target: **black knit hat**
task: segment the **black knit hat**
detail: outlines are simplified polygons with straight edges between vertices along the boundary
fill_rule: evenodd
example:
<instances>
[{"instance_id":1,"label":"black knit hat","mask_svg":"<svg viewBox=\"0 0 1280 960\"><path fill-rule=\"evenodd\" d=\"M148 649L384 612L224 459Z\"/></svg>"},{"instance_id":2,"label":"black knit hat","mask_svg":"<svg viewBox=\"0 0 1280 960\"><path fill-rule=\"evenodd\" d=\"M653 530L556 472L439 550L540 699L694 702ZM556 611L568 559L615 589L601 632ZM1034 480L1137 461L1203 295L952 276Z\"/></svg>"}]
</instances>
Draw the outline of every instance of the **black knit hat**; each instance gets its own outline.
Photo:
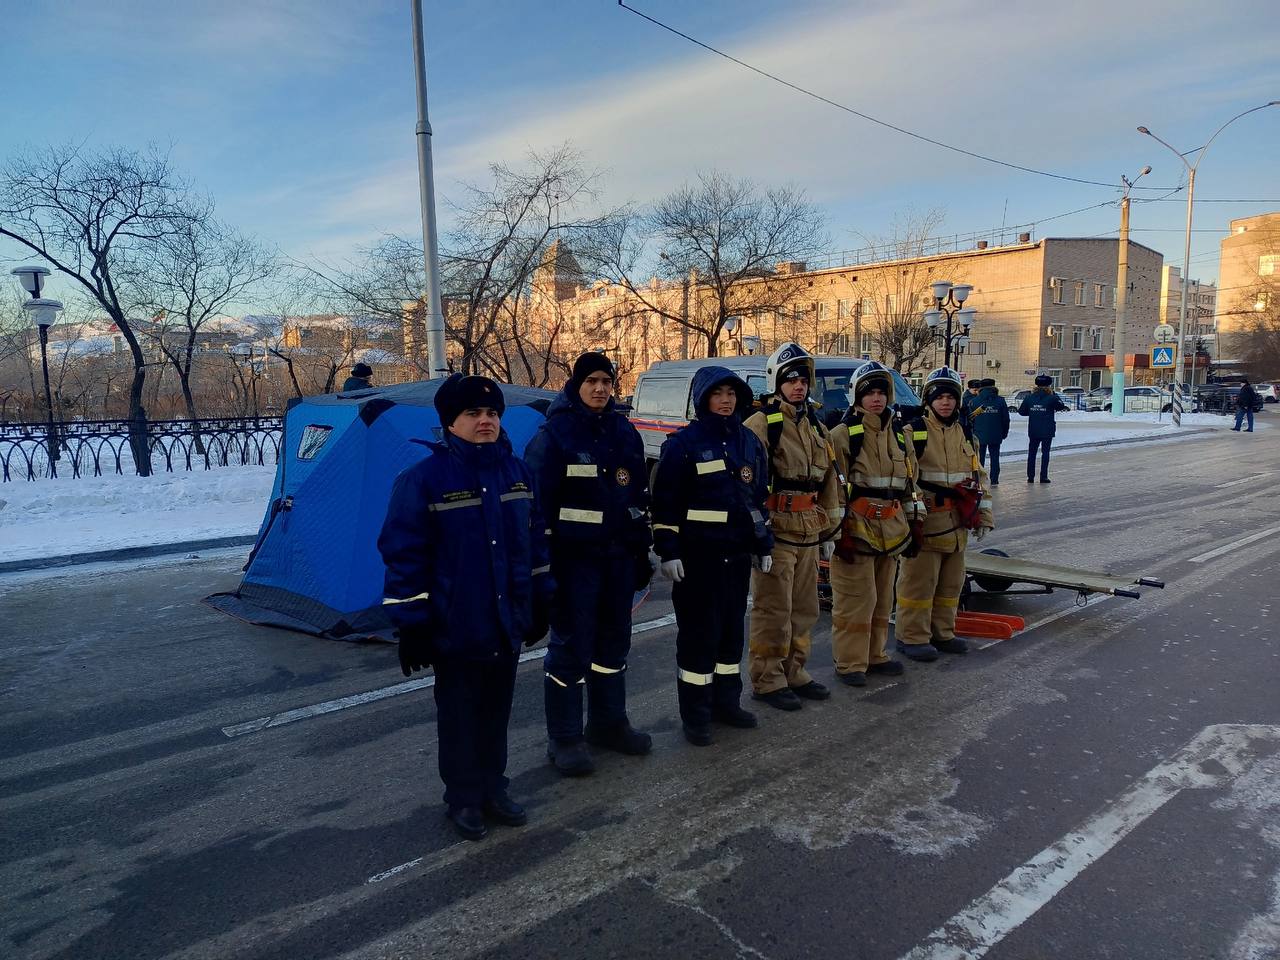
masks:
<instances>
[{"instance_id":1,"label":"black knit hat","mask_svg":"<svg viewBox=\"0 0 1280 960\"><path fill-rule=\"evenodd\" d=\"M997 382L992 378L985 378L980 381L980 388L995 387Z\"/></svg>"},{"instance_id":2,"label":"black knit hat","mask_svg":"<svg viewBox=\"0 0 1280 960\"><path fill-rule=\"evenodd\" d=\"M585 380L595 372L606 372L611 379L616 379L616 374L614 366L607 356L598 352L586 352L579 356L574 363L570 380L573 391L577 391Z\"/></svg>"},{"instance_id":3,"label":"black knit hat","mask_svg":"<svg viewBox=\"0 0 1280 960\"><path fill-rule=\"evenodd\" d=\"M505 410L505 402L501 389L493 380L482 376L465 376L455 373L442 383L435 394L434 402L442 427L449 427L464 410L485 407L493 408L501 417Z\"/></svg>"}]
</instances>

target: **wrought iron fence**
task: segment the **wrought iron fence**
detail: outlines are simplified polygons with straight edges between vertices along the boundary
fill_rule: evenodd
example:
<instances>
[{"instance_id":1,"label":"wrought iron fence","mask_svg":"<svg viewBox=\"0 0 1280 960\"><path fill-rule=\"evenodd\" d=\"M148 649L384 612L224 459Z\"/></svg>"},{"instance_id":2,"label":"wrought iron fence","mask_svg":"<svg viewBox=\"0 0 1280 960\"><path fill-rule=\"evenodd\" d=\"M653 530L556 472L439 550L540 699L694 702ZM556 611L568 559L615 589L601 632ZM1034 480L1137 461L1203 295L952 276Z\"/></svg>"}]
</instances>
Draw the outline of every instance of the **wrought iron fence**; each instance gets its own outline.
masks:
<instances>
[{"instance_id":1,"label":"wrought iron fence","mask_svg":"<svg viewBox=\"0 0 1280 960\"><path fill-rule=\"evenodd\" d=\"M55 422L52 440L47 423L20 423L0 424L0 478L5 482L22 479L33 480L63 476L77 477L137 473L130 443L130 420L100 420ZM188 420L150 421L144 425L152 473L214 469L218 467L274 464L278 460L283 428L282 417L218 418L195 422ZM50 460L50 447L57 450L57 459Z\"/></svg>"}]
</instances>

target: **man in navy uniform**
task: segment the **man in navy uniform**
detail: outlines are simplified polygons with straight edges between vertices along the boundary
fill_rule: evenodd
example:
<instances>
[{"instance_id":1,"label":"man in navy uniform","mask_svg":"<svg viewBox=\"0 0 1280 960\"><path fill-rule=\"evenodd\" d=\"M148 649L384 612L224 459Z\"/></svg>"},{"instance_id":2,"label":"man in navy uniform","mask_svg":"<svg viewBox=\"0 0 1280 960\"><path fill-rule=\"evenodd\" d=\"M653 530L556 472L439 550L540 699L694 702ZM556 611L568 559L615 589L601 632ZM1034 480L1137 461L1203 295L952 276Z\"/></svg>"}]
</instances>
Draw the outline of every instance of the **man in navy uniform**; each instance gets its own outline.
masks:
<instances>
[{"instance_id":1,"label":"man in navy uniform","mask_svg":"<svg viewBox=\"0 0 1280 960\"><path fill-rule=\"evenodd\" d=\"M652 737L631 727L626 711L625 674L630 647L634 591L646 587L651 576L648 487L643 442L637 430L614 405L615 370L611 361L599 352L587 352L576 358L569 381L547 411L547 418L527 447L524 455L535 475L538 503L550 537L552 572L558 586L553 606L544 682L549 758L563 775L584 775L594 770L594 762L584 743L630 755L648 754ZM586 692L588 722L583 726L583 688Z\"/></svg>"},{"instance_id":2,"label":"man in navy uniform","mask_svg":"<svg viewBox=\"0 0 1280 960\"><path fill-rule=\"evenodd\" d=\"M1051 483L1048 475L1050 450L1056 431L1056 412L1069 410L1059 398L1053 387L1053 379L1046 375L1039 375L1034 379L1035 389L1023 399L1018 411L1020 415L1029 418L1028 429L1029 446L1027 464L1027 483L1035 483L1037 448L1043 452L1040 462L1040 483Z\"/></svg>"},{"instance_id":3,"label":"man in navy uniform","mask_svg":"<svg viewBox=\"0 0 1280 960\"><path fill-rule=\"evenodd\" d=\"M386 567L383 605L398 630L401 668L406 676L435 664L439 768L449 817L462 837L477 841L486 835L486 819L517 827L527 821L526 813L506 792L507 733L520 646L533 644L545 634L553 589L543 523L533 495L533 472L515 456L499 421L506 406L499 386L487 378L454 374L440 385L434 400L444 434L443 442L429 444L433 454L397 476L378 545Z\"/></svg>"}]
</instances>

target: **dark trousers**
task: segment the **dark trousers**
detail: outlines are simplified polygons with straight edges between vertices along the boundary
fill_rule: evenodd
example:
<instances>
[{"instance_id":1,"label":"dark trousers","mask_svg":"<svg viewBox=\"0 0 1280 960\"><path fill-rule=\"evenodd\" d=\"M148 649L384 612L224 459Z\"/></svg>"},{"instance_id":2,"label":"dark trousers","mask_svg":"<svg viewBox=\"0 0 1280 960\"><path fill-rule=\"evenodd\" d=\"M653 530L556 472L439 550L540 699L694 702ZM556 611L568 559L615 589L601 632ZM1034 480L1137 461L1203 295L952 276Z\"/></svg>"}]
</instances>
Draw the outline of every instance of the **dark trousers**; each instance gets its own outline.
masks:
<instances>
[{"instance_id":1,"label":"dark trousers","mask_svg":"<svg viewBox=\"0 0 1280 960\"><path fill-rule=\"evenodd\" d=\"M740 670L745 638L744 624L751 573L750 555L682 557L686 578L673 585L672 597L677 623L678 702L682 721L688 726L703 727L709 724L715 707L738 706L743 685Z\"/></svg>"},{"instance_id":2,"label":"dark trousers","mask_svg":"<svg viewBox=\"0 0 1280 960\"><path fill-rule=\"evenodd\" d=\"M1042 455L1040 467L1040 480L1048 479L1049 460L1052 438L1030 439L1029 444L1027 464L1027 475L1029 480L1035 479L1037 447L1042 450Z\"/></svg>"},{"instance_id":3,"label":"dark trousers","mask_svg":"<svg viewBox=\"0 0 1280 960\"><path fill-rule=\"evenodd\" d=\"M518 658L514 652L504 650L491 659L481 661L443 660L434 664L436 680L433 688L437 711L439 772L445 786L444 801L450 807L479 806L487 799L503 795L509 784L504 772L507 762L507 729L511 711Z\"/></svg>"},{"instance_id":4,"label":"dark trousers","mask_svg":"<svg viewBox=\"0 0 1280 960\"><path fill-rule=\"evenodd\" d=\"M980 463L985 466L988 452L990 452L991 466L989 472L990 480L994 483L998 482L1000 470L1000 451L1001 445L1000 441L990 443L979 441L979 455Z\"/></svg>"},{"instance_id":5,"label":"dark trousers","mask_svg":"<svg viewBox=\"0 0 1280 960\"><path fill-rule=\"evenodd\" d=\"M1254 429L1254 411L1250 408L1238 407L1236 412L1234 430L1240 430L1242 422L1247 416L1248 431L1252 432Z\"/></svg>"},{"instance_id":6,"label":"dark trousers","mask_svg":"<svg viewBox=\"0 0 1280 960\"><path fill-rule=\"evenodd\" d=\"M554 552L551 565L557 588L552 611L550 639L546 656L544 690L549 738L571 742L583 738L583 686L587 689L589 722L596 727L616 726L626 720L625 673L631 642L632 610L637 563L634 552L618 544L604 551L563 548Z\"/></svg>"}]
</instances>

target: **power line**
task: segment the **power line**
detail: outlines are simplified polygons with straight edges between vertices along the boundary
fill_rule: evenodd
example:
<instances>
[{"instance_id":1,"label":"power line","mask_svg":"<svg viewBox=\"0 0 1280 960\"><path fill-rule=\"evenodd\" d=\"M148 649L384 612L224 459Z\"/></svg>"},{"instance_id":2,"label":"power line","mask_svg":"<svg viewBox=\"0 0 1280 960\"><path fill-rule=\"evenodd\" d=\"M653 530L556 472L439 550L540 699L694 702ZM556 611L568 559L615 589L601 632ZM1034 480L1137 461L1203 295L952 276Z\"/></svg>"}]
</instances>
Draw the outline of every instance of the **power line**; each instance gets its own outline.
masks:
<instances>
[{"instance_id":1,"label":"power line","mask_svg":"<svg viewBox=\"0 0 1280 960\"><path fill-rule=\"evenodd\" d=\"M1119 189L1117 184L1074 177L1033 168L974 152L912 131L862 112L817 93L731 55L636 9L622 0L618 0L618 5L629 12L691 43L757 74L811 98L859 118L921 141L976 159L1028 173L1074 183ZM1134 187L1143 190L1166 190L1168 187Z\"/></svg>"}]
</instances>

